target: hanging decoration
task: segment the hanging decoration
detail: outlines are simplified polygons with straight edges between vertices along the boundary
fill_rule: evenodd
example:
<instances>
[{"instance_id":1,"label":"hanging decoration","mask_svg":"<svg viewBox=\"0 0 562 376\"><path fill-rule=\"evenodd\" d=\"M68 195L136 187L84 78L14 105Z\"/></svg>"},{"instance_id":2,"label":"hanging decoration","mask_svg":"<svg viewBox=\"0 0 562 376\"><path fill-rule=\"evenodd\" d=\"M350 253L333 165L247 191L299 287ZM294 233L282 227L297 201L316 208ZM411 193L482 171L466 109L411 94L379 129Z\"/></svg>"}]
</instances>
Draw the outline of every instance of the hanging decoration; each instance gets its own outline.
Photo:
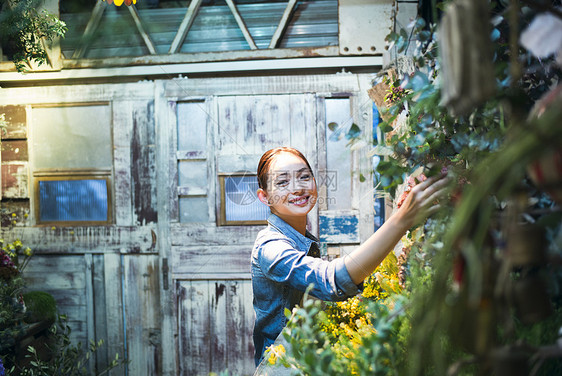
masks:
<instances>
[{"instance_id":1,"label":"hanging decoration","mask_svg":"<svg viewBox=\"0 0 562 376\"><path fill-rule=\"evenodd\" d=\"M121 6L124 2L125 4L125 5L129 6L133 4L136 4L136 0L104 0L102 1L107 1L108 4L114 4L117 6Z\"/></svg>"}]
</instances>

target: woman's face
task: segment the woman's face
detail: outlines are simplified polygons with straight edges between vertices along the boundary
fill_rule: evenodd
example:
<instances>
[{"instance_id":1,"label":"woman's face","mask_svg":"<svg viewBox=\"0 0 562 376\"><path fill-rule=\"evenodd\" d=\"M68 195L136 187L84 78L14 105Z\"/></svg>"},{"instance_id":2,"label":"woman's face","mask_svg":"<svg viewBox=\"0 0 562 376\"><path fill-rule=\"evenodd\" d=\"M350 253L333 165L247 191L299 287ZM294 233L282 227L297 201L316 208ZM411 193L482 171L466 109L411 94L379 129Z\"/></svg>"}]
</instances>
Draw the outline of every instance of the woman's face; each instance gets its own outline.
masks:
<instances>
[{"instance_id":1,"label":"woman's face","mask_svg":"<svg viewBox=\"0 0 562 376\"><path fill-rule=\"evenodd\" d=\"M299 157L290 153L283 152L277 155L270 166L268 176L268 183L264 193L272 212L282 218L286 216L305 216L311 211L315 204L317 199L317 189L315 180L310 170L305 162Z\"/></svg>"}]
</instances>

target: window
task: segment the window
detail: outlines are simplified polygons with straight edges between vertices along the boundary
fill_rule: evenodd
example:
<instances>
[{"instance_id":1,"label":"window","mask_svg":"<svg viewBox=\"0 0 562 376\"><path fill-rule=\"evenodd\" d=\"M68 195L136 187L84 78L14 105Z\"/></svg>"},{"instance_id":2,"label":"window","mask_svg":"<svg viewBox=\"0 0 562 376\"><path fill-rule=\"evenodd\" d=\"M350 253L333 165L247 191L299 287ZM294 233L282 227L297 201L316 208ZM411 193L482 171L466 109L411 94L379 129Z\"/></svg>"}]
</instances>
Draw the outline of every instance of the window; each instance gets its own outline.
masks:
<instances>
[{"instance_id":1,"label":"window","mask_svg":"<svg viewBox=\"0 0 562 376\"><path fill-rule=\"evenodd\" d=\"M33 106L30 124L30 139L32 146L30 156L33 172L34 206L36 224L77 225L100 225L112 223L112 207L111 192L113 151L111 132L111 111L108 103L92 103L51 106Z\"/></svg>"},{"instance_id":2,"label":"window","mask_svg":"<svg viewBox=\"0 0 562 376\"><path fill-rule=\"evenodd\" d=\"M177 150L178 192L179 222L184 223L203 223L211 221L208 200L209 181L208 177L207 138L208 127L207 123L208 117L206 105L204 101L177 102Z\"/></svg>"},{"instance_id":3,"label":"window","mask_svg":"<svg viewBox=\"0 0 562 376\"><path fill-rule=\"evenodd\" d=\"M69 172L58 176L52 173L45 176L36 173L35 180L35 186L36 202L40 204L36 206L36 215L37 223L46 223L71 224L78 222L85 224L103 224L111 222L109 176L88 174L81 176L73 172Z\"/></svg>"},{"instance_id":4,"label":"window","mask_svg":"<svg viewBox=\"0 0 562 376\"><path fill-rule=\"evenodd\" d=\"M328 210L347 210L351 209L351 172L352 168L351 159L351 154L348 145L348 140L343 135L349 128L353 122L350 98L325 98L325 108L326 124L334 123L337 124L337 128L333 129L326 127L326 174L322 181L327 187L327 193L326 202Z\"/></svg>"},{"instance_id":5,"label":"window","mask_svg":"<svg viewBox=\"0 0 562 376\"><path fill-rule=\"evenodd\" d=\"M241 172L243 173L225 174L220 174L219 179L221 195L221 204L219 220L219 225L240 225L265 224L270 212L269 207L261 202L258 198L256 193L258 188L257 176L254 174Z\"/></svg>"}]
</instances>

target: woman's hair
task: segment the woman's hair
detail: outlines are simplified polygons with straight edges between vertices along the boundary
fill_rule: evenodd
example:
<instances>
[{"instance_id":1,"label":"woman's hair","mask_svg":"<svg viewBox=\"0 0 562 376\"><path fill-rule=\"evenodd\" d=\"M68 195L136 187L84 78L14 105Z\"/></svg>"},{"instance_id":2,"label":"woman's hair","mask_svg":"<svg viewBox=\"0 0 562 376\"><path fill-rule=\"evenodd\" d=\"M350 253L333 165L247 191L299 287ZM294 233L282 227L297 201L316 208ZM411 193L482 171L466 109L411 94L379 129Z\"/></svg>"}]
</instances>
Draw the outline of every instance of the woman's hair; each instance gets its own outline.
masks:
<instances>
[{"instance_id":1,"label":"woman's hair","mask_svg":"<svg viewBox=\"0 0 562 376\"><path fill-rule=\"evenodd\" d=\"M312 175L312 169L309 163L305 157L301 152L294 148L290 147L276 147L278 148L271 149L265 152L260 159L259 164L258 162L257 176L259 188L266 190L268 179L268 175L270 167L276 156L282 153L289 153L294 155L302 159L306 164Z\"/></svg>"}]
</instances>

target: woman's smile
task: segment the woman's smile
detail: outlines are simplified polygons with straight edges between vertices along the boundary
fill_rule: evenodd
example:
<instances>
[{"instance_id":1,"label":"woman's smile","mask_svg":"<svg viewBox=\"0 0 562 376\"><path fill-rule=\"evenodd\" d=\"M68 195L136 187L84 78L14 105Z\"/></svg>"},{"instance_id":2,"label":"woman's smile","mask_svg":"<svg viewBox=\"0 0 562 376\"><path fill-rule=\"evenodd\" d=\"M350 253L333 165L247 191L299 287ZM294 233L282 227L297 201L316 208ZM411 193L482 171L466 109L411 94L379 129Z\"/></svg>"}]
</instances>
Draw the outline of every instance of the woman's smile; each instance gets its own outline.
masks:
<instances>
[{"instance_id":1,"label":"woman's smile","mask_svg":"<svg viewBox=\"0 0 562 376\"><path fill-rule=\"evenodd\" d=\"M289 198L289 203L294 205L301 206L306 206L309 200L309 196L302 196L290 199Z\"/></svg>"}]
</instances>

